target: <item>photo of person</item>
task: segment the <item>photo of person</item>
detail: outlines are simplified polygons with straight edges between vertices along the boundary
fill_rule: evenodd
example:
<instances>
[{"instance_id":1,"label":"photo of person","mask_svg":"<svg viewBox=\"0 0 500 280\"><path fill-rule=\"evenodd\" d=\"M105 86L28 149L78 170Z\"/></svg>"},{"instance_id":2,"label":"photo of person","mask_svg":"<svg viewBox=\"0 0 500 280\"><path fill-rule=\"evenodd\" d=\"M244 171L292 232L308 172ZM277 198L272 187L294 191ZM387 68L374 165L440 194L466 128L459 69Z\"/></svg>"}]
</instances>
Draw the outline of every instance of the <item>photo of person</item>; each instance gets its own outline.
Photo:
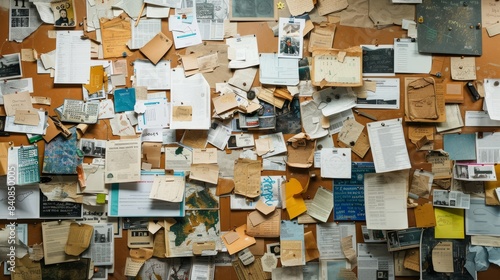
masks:
<instances>
[{"instance_id":1,"label":"photo of person","mask_svg":"<svg viewBox=\"0 0 500 280\"><path fill-rule=\"evenodd\" d=\"M279 42L278 48L279 52L278 57L294 58L301 59L302 55L303 38L302 33L303 27L305 23L304 19L296 19L280 18L279 25Z\"/></svg>"},{"instance_id":2,"label":"photo of person","mask_svg":"<svg viewBox=\"0 0 500 280\"><path fill-rule=\"evenodd\" d=\"M72 1L65 0L63 1L52 2L51 5L51 9L53 10L54 16L55 21L54 26L59 27L70 27L75 26L75 21L74 14L73 5Z\"/></svg>"}]
</instances>

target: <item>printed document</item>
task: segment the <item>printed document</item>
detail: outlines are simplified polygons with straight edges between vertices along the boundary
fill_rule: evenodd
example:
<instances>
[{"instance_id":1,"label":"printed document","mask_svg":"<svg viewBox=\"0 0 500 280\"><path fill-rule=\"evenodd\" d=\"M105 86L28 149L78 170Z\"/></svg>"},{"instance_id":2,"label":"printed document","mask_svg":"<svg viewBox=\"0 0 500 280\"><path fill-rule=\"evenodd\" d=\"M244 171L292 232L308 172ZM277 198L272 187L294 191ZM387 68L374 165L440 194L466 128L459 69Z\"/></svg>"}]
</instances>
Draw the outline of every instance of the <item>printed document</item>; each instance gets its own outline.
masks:
<instances>
[{"instance_id":1,"label":"printed document","mask_svg":"<svg viewBox=\"0 0 500 280\"><path fill-rule=\"evenodd\" d=\"M356 244L356 227L354 223L339 223L330 222L328 223L316 224L317 242L318 247L322 259L341 259L346 258L341 248L341 240L348 236L352 236L353 244Z\"/></svg>"},{"instance_id":2,"label":"printed document","mask_svg":"<svg viewBox=\"0 0 500 280\"><path fill-rule=\"evenodd\" d=\"M42 232L44 248L44 261L46 265L79 260L79 257L72 256L65 254L65 248L67 241L70 228L71 221L63 220L64 221L42 222Z\"/></svg>"},{"instance_id":3,"label":"printed document","mask_svg":"<svg viewBox=\"0 0 500 280\"><path fill-rule=\"evenodd\" d=\"M388 173L366 173L364 179L364 191L366 215L366 221L368 229L378 229L382 230L389 229L404 229L408 228L407 210L406 201L407 196L408 174L407 170Z\"/></svg>"},{"instance_id":4,"label":"printed document","mask_svg":"<svg viewBox=\"0 0 500 280\"><path fill-rule=\"evenodd\" d=\"M394 67L395 73L429 73L431 69L432 63L432 54L420 54L418 51L418 46L416 41L412 39L404 39L394 38L394 61L395 59Z\"/></svg>"},{"instance_id":5,"label":"printed document","mask_svg":"<svg viewBox=\"0 0 500 280\"><path fill-rule=\"evenodd\" d=\"M66 32L57 32L56 43L55 77L54 82L56 84L88 84L90 79L90 63L91 59L90 55L91 51L91 41L79 38L84 35L83 31L68 31Z\"/></svg>"},{"instance_id":6,"label":"printed document","mask_svg":"<svg viewBox=\"0 0 500 280\"><path fill-rule=\"evenodd\" d=\"M405 169L409 169L411 166L408 153L401 119L391 119L382 121L368 123L367 127L370 145L371 146L376 172L381 173L385 172Z\"/></svg>"},{"instance_id":7,"label":"printed document","mask_svg":"<svg viewBox=\"0 0 500 280\"><path fill-rule=\"evenodd\" d=\"M140 180L141 162L141 147L140 138L135 139L113 140L108 141L106 147L105 177L105 183L135 182Z\"/></svg>"}]
</instances>

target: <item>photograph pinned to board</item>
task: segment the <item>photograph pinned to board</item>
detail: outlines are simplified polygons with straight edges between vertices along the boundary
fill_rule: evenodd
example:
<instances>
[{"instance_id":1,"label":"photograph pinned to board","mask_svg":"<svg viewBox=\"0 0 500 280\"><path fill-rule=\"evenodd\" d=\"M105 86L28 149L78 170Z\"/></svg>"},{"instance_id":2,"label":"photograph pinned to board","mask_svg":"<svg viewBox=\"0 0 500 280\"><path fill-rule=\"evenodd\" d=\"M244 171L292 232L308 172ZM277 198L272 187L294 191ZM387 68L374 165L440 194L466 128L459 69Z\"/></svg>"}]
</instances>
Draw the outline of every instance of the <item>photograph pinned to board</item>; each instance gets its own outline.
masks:
<instances>
[{"instance_id":1,"label":"photograph pinned to board","mask_svg":"<svg viewBox=\"0 0 500 280\"><path fill-rule=\"evenodd\" d=\"M278 17L277 5L278 1L276 0L230 0L229 5L229 17L230 21L265 21L276 20Z\"/></svg>"},{"instance_id":2,"label":"photograph pinned to board","mask_svg":"<svg viewBox=\"0 0 500 280\"><path fill-rule=\"evenodd\" d=\"M0 80L17 78L22 77L22 73L21 60L20 53L14 53L12 54L7 54L0 57Z\"/></svg>"},{"instance_id":3,"label":"photograph pinned to board","mask_svg":"<svg viewBox=\"0 0 500 280\"><path fill-rule=\"evenodd\" d=\"M55 21L54 26L57 27L74 27L76 22L76 14L74 6L73 0L63 0L59 1L51 2L51 8L53 12Z\"/></svg>"},{"instance_id":4,"label":"photograph pinned to board","mask_svg":"<svg viewBox=\"0 0 500 280\"><path fill-rule=\"evenodd\" d=\"M293 18L279 18L279 35L278 46L279 52L278 57L287 58L293 58L300 59L302 58L303 42L303 31L305 24L305 19Z\"/></svg>"}]
</instances>

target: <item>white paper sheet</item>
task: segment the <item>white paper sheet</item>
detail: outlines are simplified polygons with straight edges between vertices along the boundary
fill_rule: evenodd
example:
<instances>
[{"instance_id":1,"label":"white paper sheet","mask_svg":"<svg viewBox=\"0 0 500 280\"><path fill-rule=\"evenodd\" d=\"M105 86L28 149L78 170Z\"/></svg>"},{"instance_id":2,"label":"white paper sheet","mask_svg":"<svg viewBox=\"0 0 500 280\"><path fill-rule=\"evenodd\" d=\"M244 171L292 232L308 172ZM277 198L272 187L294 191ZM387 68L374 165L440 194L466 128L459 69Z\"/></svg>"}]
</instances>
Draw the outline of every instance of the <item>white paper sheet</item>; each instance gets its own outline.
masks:
<instances>
[{"instance_id":1,"label":"white paper sheet","mask_svg":"<svg viewBox=\"0 0 500 280\"><path fill-rule=\"evenodd\" d=\"M394 38L394 57L395 61L394 65L395 69L395 73L429 73L431 69L432 63L432 55L428 54L420 54L418 51L418 46L416 41L412 41L412 39L400 39Z\"/></svg>"},{"instance_id":2,"label":"white paper sheet","mask_svg":"<svg viewBox=\"0 0 500 280\"><path fill-rule=\"evenodd\" d=\"M131 39L128 45L131 50L135 50L141 48L157 35L161 30L161 19L143 19L139 20L139 22L136 27L136 20L130 20L131 28Z\"/></svg>"},{"instance_id":3,"label":"white paper sheet","mask_svg":"<svg viewBox=\"0 0 500 280\"><path fill-rule=\"evenodd\" d=\"M481 137L479 137L479 133L476 133L476 147L477 163L500 163L500 133L483 132Z\"/></svg>"},{"instance_id":4,"label":"white paper sheet","mask_svg":"<svg viewBox=\"0 0 500 280\"><path fill-rule=\"evenodd\" d=\"M208 130L211 124L210 105L211 105L210 96L210 87L208 83L205 79L202 74L196 74L186 78L182 68L174 68L171 72L172 83L170 109L170 129L203 129ZM190 119L182 120L178 120L174 115L176 106L192 107L192 115Z\"/></svg>"},{"instance_id":5,"label":"white paper sheet","mask_svg":"<svg viewBox=\"0 0 500 280\"><path fill-rule=\"evenodd\" d=\"M155 174L160 174L157 172L147 172L141 176L140 182L128 183L112 184L109 194L108 216L115 217L184 217L184 203L174 203L158 200L154 200L149 198Z\"/></svg>"},{"instance_id":6,"label":"white paper sheet","mask_svg":"<svg viewBox=\"0 0 500 280\"><path fill-rule=\"evenodd\" d=\"M83 31L58 31L56 40L55 78L53 83L60 84L88 84L90 81L91 41L79 38L84 35Z\"/></svg>"},{"instance_id":7,"label":"white paper sheet","mask_svg":"<svg viewBox=\"0 0 500 280\"><path fill-rule=\"evenodd\" d=\"M367 129L375 167L377 173L406 169L412 168L409 158L401 119L391 119L377 122L372 122L367 124Z\"/></svg>"},{"instance_id":8,"label":"white paper sheet","mask_svg":"<svg viewBox=\"0 0 500 280\"><path fill-rule=\"evenodd\" d=\"M353 244L356 245L356 227L354 223L338 223L328 222L330 223L316 224L317 242L318 247L322 259L333 259L346 258L341 248L341 239L349 236L353 236Z\"/></svg>"},{"instance_id":9,"label":"white paper sheet","mask_svg":"<svg viewBox=\"0 0 500 280\"><path fill-rule=\"evenodd\" d=\"M242 37L230 38L226 39L226 43L229 47L228 48L228 58L231 60L228 65L229 68L234 69L245 68L258 65L260 63L258 50L257 39L255 35L240 36Z\"/></svg>"},{"instance_id":10,"label":"white paper sheet","mask_svg":"<svg viewBox=\"0 0 500 280\"><path fill-rule=\"evenodd\" d=\"M170 60L163 60L154 65L150 61L146 60L136 60L134 63L134 70L135 82L134 86L145 86L149 90L165 90L171 88L171 64Z\"/></svg>"},{"instance_id":11,"label":"white paper sheet","mask_svg":"<svg viewBox=\"0 0 500 280\"><path fill-rule=\"evenodd\" d=\"M299 77L298 62L292 59L280 58L275 54L271 53L262 53L260 56L259 79L262 84L283 85L297 85L299 82Z\"/></svg>"},{"instance_id":12,"label":"white paper sheet","mask_svg":"<svg viewBox=\"0 0 500 280\"><path fill-rule=\"evenodd\" d=\"M323 148L321 151L321 178L351 178L351 148Z\"/></svg>"},{"instance_id":13,"label":"white paper sheet","mask_svg":"<svg viewBox=\"0 0 500 280\"><path fill-rule=\"evenodd\" d=\"M485 102L487 111L489 115L492 120L500 120L500 110L496 109L500 107L500 79L484 79L485 98Z\"/></svg>"},{"instance_id":14,"label":"white paper sheet","mask_svg":"<svg viewBox=\"0 0 500 280\"><path fill-rule=\"evenodd\" d=\"M408 178L408 171L398 171L394 172L381 174L375 173L366 173L364 179L364 193L366 216L367 228L384 230L389 229L404 229L408 228L407 209L406 205Z\"/></svg>"},{"instance_id":15,"label":"white paper sheet","mask_svg":"<svg viewBox=\"0 0 500 280\"><path fill-rule=\"evenodd\" d=\"M157 98L159 99L139 100L135 104L142 103L146 109L144 113L138 115L138 124L135 131L140 132L148 128L164 128L168 127L169 123L169 118L168 107L166 98Z\"/></svg>"},{"instance_id":16,"label":"white paper sheet","mask_svg":"<svg viewBox=\"0 0 500 280\"><path fill-rule=\"evenodd\" d=\"M489 116L488 112L484 111L466 111L465 116L465 126L485 126L483 127L494 126L492 127L500 126L500 121L496 120L492 120Z\"/></svg>"},{"instance_id":17,"label":"white paper sheet","mask_svg":"<svg viewBox=\"0 0 500 280\"><path fill-rule=\"evenodd\" d=\"M367 91L367 95L366 100L360 100L358 96L356 108L362 108L385 109L400 109L400 78L370 78L365 80L376 82L376 92Z\"/></svg>"}]
</instances>

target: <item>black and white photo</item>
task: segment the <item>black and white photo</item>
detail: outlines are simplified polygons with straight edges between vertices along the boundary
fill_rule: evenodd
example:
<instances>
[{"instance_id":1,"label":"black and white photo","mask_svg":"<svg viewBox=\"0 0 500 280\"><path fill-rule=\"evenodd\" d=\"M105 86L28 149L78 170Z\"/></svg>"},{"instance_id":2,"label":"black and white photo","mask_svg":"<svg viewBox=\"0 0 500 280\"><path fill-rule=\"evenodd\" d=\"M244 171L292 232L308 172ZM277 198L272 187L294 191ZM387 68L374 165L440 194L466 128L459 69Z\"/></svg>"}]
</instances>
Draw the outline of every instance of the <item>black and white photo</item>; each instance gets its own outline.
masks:
<instances>
[{"instance_id":1,"label":"black and white photo","mask_svg":"<svg viewBox=\"0 0 500 280\"><path fill-rule=\"evenodd\" d=\"M20 53L16 53L12 54L7 54L0 57L0 80L17 78L22 77L22 71Z\"/></svg>"}]
</instances>

